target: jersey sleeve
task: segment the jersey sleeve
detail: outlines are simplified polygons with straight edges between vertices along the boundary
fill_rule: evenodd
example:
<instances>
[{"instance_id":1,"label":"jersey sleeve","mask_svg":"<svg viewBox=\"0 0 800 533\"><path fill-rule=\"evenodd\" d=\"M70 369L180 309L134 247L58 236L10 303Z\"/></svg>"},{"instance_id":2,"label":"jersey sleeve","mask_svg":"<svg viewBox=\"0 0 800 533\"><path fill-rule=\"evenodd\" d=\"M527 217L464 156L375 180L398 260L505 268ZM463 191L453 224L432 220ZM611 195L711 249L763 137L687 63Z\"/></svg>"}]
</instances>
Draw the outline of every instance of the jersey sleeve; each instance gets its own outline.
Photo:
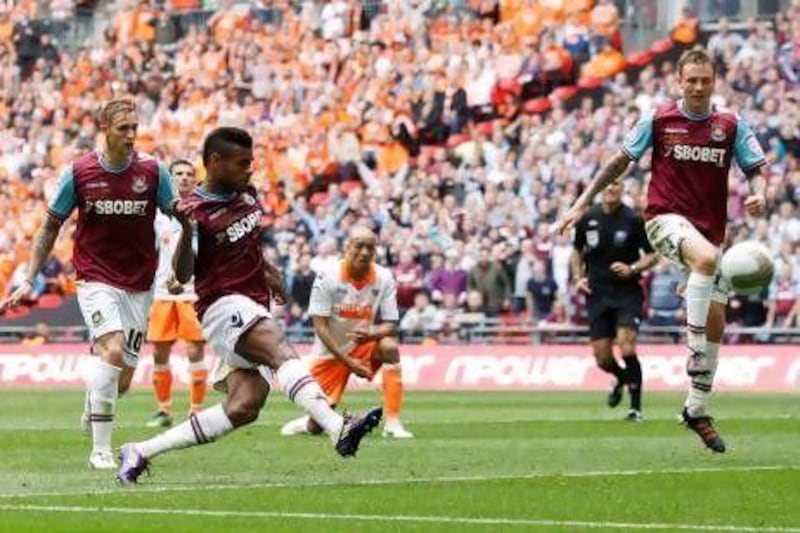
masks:
<instances>
[{"instance_id":1,"label":"jersey sleeve","mask_svg":"<svg viewBox=\"0 0 800 533\"><path fill-rule=\"evenodd\" d=\"M397 287L394 277L390 275L385 284L385 286L380 304L380 313L382 321L391 322L395 322L399 321L399 313L397 301Z\"/></svg>"},{"instance_id":2,"label":"jersey sleeve","mask_svg":"<svg viewBox=\"0 0 800 533\"><path fill-rule=\"evenodd\" d=\"M69 217L72 211L77 206L77 198L75 190L74 175L71 164L62 174L59 181L57 190L50 202L48 206L48 212L60 219L64 220Z\"/></svg>"},{"instance_id":3,"label":"jersey sleeve","mask_svg":"<svg viewBox=\"0 0 800 533\"><path fill-rule=\"evenodd\" d=\"M734 156L739 167L744 171L752 170L764 164L766 160L763 149L748 123L742 116L738 116L736 135L733 148Z\"/></svg>"},{"instance_id":4,"label":"jersey sleeve","mask_svg":"<svg viewBox=\"0 0 800 533\"><path fill-rule=\"evenodd\" d=\"M654 113L648 113L642 117L626 136L620 149L632 160L639 160L652 145L653 137L653 129Z\"/></svg>"},{"instance_id":5,"label":"jersey sleeve","mask_svg":"<svg viewBox=\"0 0 800 533\"><path fill-rule=\"evenodd\" d=\"M170 172L166 165L160 162L158 164L158 176L157 205L161 211L168 214L172 213L173 204L177 198Z\"/></svg>"},{"instance_id":6,"label":"jersey sleeve","mask_svg":"<svg viewBox=\"0 0 800 533\"><path fill-rule=\"evenodd\" d=\"M328 317L332 315L333 301L331 291L331 284L323 274L318 274L315 279L310 296L308 314L311 316L321 316Z\"/></svg>"}]
</instances>

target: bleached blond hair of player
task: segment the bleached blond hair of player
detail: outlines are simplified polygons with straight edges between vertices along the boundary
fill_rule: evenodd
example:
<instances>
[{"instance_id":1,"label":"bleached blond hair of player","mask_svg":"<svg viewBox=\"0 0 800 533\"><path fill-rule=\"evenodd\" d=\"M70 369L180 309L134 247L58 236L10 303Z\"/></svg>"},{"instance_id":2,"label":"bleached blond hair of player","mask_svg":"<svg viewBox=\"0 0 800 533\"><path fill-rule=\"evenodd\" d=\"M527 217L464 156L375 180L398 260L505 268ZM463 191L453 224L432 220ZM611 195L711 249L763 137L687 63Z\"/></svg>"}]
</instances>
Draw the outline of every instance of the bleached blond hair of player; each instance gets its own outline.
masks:
<instances>
[{"instance_id":1,"label":"bleached blond hair of player","mask_svg":"<svg viewBox=\"0 0 800 533\"><path fill-rule=\"evenodd\" d=\"M122 112L136 112L136 104L132 96L127 95L123 95L108 100L101 105L97 112L97 118L98 122L101 126L109 126L113 120L114 116Z\"/></svg>"}]
</instances>

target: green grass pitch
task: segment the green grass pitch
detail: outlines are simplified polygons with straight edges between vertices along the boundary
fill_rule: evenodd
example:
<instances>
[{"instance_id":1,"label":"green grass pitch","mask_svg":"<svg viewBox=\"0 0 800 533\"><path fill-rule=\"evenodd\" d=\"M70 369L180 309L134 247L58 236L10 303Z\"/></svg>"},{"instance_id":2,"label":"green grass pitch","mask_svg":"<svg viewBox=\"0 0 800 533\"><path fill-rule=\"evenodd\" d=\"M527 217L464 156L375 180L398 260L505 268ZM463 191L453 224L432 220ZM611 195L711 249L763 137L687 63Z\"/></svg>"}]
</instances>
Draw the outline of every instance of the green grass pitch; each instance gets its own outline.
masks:
<instances>
[{"instance_id":1,"label":"green grass pitch","mask_svg":"<svg viewBox=\"0 0 800 533\"><path fill-rule=\"evenodd\" d=\"M325 437L280 437L279 425L300 412L279 394L272 394L258 422L210 445L159 456L137 488L116 487L111 473L90 471L86 464L89 442L77 427L84 393L76 390L5 390L0 391L0 531L425 531L553 531L610 530L800 532L800 397L717 393L712 404L719 428L729 445L729 453L715 456L703 449L695 435L677 425L676 416L682 397L674 394L645 395L645 422L638 425L621 421L625 411L605 408L603 393L408 393L404 410L406 422L417 438L412 441L386 441L377 432L365 441L356 459L344 460L335 455ZM115 444L155 434L142 426L155 408L149 391L137 391L119 402ZM358 410L380 400L373 392L348 395L349 409ZM176 394L175 405L185 405L185 393Z\"/></svg>"}]
</instances>

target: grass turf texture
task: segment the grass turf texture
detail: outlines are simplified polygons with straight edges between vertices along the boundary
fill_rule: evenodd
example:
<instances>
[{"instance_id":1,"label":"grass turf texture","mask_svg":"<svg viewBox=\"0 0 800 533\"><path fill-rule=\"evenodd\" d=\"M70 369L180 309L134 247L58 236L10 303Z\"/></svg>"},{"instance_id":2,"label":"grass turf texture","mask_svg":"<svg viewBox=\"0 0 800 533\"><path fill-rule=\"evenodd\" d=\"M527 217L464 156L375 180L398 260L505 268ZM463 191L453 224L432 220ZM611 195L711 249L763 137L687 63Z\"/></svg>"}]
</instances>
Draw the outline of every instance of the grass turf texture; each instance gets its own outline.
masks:
<instances>
[{"instance_id":1,"label":"grass turf texture","mask_svg":"<svg viewBox=\"0 0 800 533\"><path fill-rule=\"evenodd\" d=\"M715 456L703 448L696 436L675 422L682 398L672 394L646 395L646 422L636 425L620 420L626 411L606 409L604 393L408 393L405 408L405 421L417 438L412 441L386 441L377 429L353 461L337 457L324 437L280 437L280 424L300 413L279 394L273 394L256 425L237 431L214 444L160 456L137 488L116 487L111 473L90 471L86 465L90 442L77 427L84 393L72 390L2 390L0 402L0 531L288 531L324 529L338 531L406 530L432 531L534 529L543 531L656 529L677 531L700 525L706 530L800 532L800 397L718 394L712 405L730 453ZM138 391L120 401L114 444L151 435L157 431L143 427L156 408L149 391ZM374 393L348 395L349 408L356 411L380 400ZM173 403L183 407L186 393L178 393Z\"/></svg>"}]
</instances>

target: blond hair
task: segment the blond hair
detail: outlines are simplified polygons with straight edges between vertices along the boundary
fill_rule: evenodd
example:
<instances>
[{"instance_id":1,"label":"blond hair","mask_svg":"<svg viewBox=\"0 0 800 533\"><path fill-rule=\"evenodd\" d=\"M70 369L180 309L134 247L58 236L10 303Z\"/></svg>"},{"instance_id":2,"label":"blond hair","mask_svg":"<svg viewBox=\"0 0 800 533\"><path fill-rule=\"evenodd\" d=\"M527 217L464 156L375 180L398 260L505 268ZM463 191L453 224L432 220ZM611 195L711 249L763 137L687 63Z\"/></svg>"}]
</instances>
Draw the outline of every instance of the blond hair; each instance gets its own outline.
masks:
<instances>
[{"instance_id":1,"label":"blond hair","mask_svg":"<svg viewBox=\"0 0 800 533\"><path fill-rule=\"evenodd\" d=\"M115 115L122 112L136 112L136 105L134 99L129 96L121 96L110 99L103 104L98 111L98 121L101 126L106 126L110 125Z\"/></svg>"}]
</instances>

